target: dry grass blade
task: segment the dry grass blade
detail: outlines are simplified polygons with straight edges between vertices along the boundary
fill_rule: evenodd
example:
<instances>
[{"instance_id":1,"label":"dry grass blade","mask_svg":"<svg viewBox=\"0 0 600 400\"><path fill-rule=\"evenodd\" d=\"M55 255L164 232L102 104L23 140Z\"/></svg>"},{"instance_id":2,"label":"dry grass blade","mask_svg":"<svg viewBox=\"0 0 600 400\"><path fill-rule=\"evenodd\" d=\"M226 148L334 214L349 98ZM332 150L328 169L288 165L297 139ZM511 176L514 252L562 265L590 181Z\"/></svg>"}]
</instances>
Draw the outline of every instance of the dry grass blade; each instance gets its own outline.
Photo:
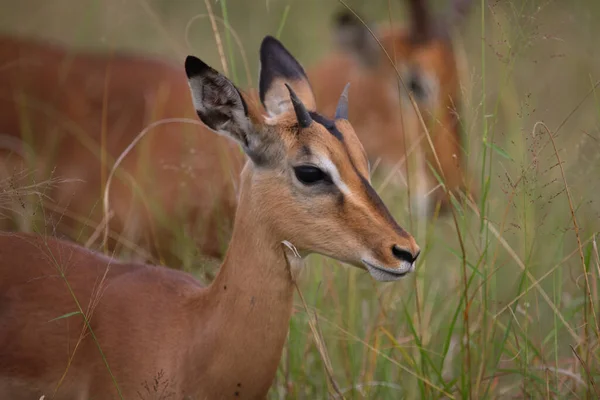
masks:
<instances>
[{"instance_id":1,"label":"dry grass blade","mask_svg":"<svg viewBox=\"0 0 600 400\"><path fill-rule=\"evenodd\" d=\"M189 20L186 26L185 31L185 38L187 45L191 48L191 43L189 39L189 32L194 22L199 19L207 18L211 18L221 23L227 31L229 31L233 37L240 52L246 75L246 77L249 87L253 87L252 76L250 70L250 66L241 39L236 31L222 18L214 15L204 14L198 14Z\"/></svg>"},{"instance_id":2,"label":"dry grass blade","mask_svg":"<svg viewBox=\"0 0 600 400\"><path fill-rule=\"evenodd\" d=\"M220 35L216 22L210 1L211 0L205 0L205 3L211 24L216 43L217 48L222 65L225 76L229 76L229 70L223 47L222 41Z\"/></svg>"},{"instance_id":3,"label":"dry grass blade","mask_svg":"<svg viewBox=\"0 0 600 400\"><path fill-rule=\"evenodd\" d=\"M487 220L483 220L486 227L496 238L522 271L526 273L530 283L534 284L537 280L531 273L517 254L503 237L499 231ZM541 286L537 285L536 288L542 297L565 326L575 341L579 343L580 339L574 330L567 321L558 308L552 301L547 293ZM470 201L466 202L479 218L480 216L479 209ZM496 319L500 314L495 314Z\"/></svg>"},{"instance_id":4,"label":"dry grass blade","mask_svg":"<svg viewBox=\"0 0 600 400\"><path fill-rule=\"evenodd\" d=\"M589 382L595 393L598 399L599 398L600 400L600 392L596 386L593 375L591 373L589 369L589 366L585 363L572 345L570 345L570 347L573 353L585 371L588 377Z\"/></svg>"},{"instance_id":5,"label":"dry grass blade","mask_svg":"<svg viewBox=\"0 0 600 400\"><path fill-rule=\"evenodd\" d=\"M185 123L203 126L199 121L186 118L170 118L157 121L149 125L136 136L135 138L119 156L115 162L108 176L103 196L103 211L104 219L108 218L110 214L110 204L109 206L110 189L113 177L120 164L129 153L149 131L158 126L173 123ZM107 223L105 226L103 238L103 246L107 250L109 231Z\"/></svg>"},{"instance_id":6,"label":"dry grass blade","mask_svg":"<svg viewBox=\"0 0 600 400\"><path fill-rule=\"evenodd\" d=\"M82 316L83 320L82 332L74 351L76 351L79 343L87 330L91 336L93 341L96 345L108 373L120 399L124 398L122 394L121 389L110 367L99 342L91 326L90 318L91 318L95 307L100 298L99 294L104 282L109 269L111 268L109 263L99 283L94 289L94 293L99 295L94 296L88 308L88 313L84 312L84 309L73 289L67 277L66 270L61 259L62 255L54 253L46 241L43 241L45 248L38 248L43 252L54 267L63 281L69 293L75 304L78 314ZM55 389L53 397L55 396L63 381L69 369L74 352L72 354L64 372Z\"/></svg>"},{"instance_id":7,"label":"dry grass blade","mask_svg":"<svg viewBox=\"0 0 600 400\"><path fill-rule=\"evenodd\" d=\"M148 0L137 0L141 7L152 20L155 24L154 26L160 30L162 37L166 38L169 42L170 46L176 49L177 54L181 56L185 55L185 50L178 40L177 40L171 35L169 31L162 22L160 17L154 9L148 4Z\"/></svg>"},{"instance_id":8,"label":"dry grass blade","mask_svg":"<svg viewBox=\"0 0 600 400\"><path fill-rule=\"evenodd\" d=\"M333 369L324 340L318 328L318 322L316 312L312 315L301 291L295 279L294 283L308 318L308 322L316 345L324 365L330 383L333 389L336 394L336 398L345 399L333 375Z\"/></svg>"},{"instance_id":9,"label":"dry grass blade","mask_svg":"<svg viewBox=\"0 0 600 400\"><path fill-rule=\"evenodd\" d=\"M495 314L494 317L495 319L506 311L515 303L528 293L534 288L540 285L542 281L548 277L567 262L570 258L578 252L578 249L575 249L542 275L542 276L533 282L525 289L518 295ZM592 239L589 239L581 244L584 245L590 243Z\"/></svg>"},{"instance_id":10,"label":"dry grass blade","mask_svg":"<svg viewBox=\"0 0 600 400\"><path fill-rule=\"evenodd\" d=\"M533 132L535 133L537 125L543 127L551 142L553 147L554 153L556 157L566 193L575 234L578 245L580 259L582 266L586 284L586 293L589 298L589 306L591 310L596 329L596 336L600 339L600 327L598 324L598 320L594 306L594 302L592 298L592 293L589 279L589 275L586 271L585 260L580 233L580 230L575 213L575 209L569 187L567 183L562 161L558 152L554 138L547 125L540 121L539 121L534 125ZM584 325L587 325L587 312L584 316L586 320Z\"/></svg>"},{"instance_id":11,"label":"dry grass blade","mask_svg":"<svg viewBox=\"0 0 600 400\"><path fill-rule=\"evenodd\" d=\"M74 179L66 179L58 177L54 177L43 181L37 182L32 178L33 172L23 170L23 171L16 172L10 177L0 180L0 208L10 209L12 202L16 199L33 195L43 199L48 199L48 197L45 193L46 190L57 186L66 183L79 181ZM26 180L33 180L33 183L21 184L19 183Z\"/></svg>"},{"instance_id":12,"label":"dry grass blade","mask_svg":"<svg viewBox=\"0 0 600 400\"><path fill-rule=\"evenodd\" d=\"M413 377L446 397L444 398L455 399L455 396L435 384L424 376L419 375L414 371L401 364L387 354L376 348L361 338L353 334L332 321L324 320L349 338L360 343L368 349L401 369Z\"/></svg>"}]
</instances>

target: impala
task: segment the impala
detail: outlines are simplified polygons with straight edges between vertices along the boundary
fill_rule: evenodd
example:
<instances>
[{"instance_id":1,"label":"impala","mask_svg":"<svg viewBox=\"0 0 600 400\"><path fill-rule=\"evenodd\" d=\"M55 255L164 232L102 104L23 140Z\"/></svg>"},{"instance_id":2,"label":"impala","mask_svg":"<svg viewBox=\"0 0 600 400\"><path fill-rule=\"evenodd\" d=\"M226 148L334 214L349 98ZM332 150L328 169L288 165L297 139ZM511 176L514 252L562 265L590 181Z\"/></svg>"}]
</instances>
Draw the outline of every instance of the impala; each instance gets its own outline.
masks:
<instances>
[{"instance_id":1,"label":"impala","mask_svg":"<svg viewBox=\"0 0 600 400\"><path fill-rule=\"evenodd\" d=\"M164 262L175 266L194 257L187 249L197 248L205 255L221 258L231 234L239 175L245 159L235 144L213 134L205 126L175 123L154 126L159 121L172 118L192 117L196 113L187 99L187 84L178 67L159 60L130 55L96 55L70 51L60 46L28 40L0 36L0 166L9 178L16 168L37 171L36 181L46 180L50 174L70 182L56 185L48 191L45 212L36 212L49 220L47 230L82 240L108 225L116 240L110 243L112 249L117 240L146 250ZM447 207L448 200L429 167L435 168L451 190L464 188L464 164L456 108L460 102L455 56L449 39L448 25L433 20L424 0L410 0L411 29L375 29L376 33L389 55L394 58L406 84L410 87L425 118L442 168L441 174L407 98L399 96L396 72L367 29L353 14L344 13L338 18L336 35L341 51L328 56L308 71L317 102L324 115L333 117L338 97L346 82L352 82L351 121L371 160L381 158L388 171L404 159L406 150L417 147L416 153L425 153L427 164L417 164L415 199L419 210L429 213L437 201ZM153 126L145 137L123 160L110 189L109 216L103 216L101 198L108 174L115 161L141 131L148 126ZM468 2L455 0L447 20L454 21L466 13ZM21 210L22 198L16 200L16 209ZM24 141L24 145L12 144L14 138ZM10 154L16 149L21 157Z\"/></svg>"},{"instance_id":2,"label":"impala","mask_svg":"<svg viewBox=\"0 0 600 400\"><path fill-rule=\"evenodd\" d=\"M249 158L241 174L239 200L230 244L222 266L212 284L204 289L192 276L180 271L146 265L122 263L68 242L21 233L0 235L0 398L21 399L48 398L74 399L95 398L143 398L158 394L145 392L157 386L165 398L264 398L273 380L288 330L292 307L294 279L303 257L313 251L365 269L376 281L394 281L413 270L420 250L412 236L397 224L370 184L367 157L348 119L348 86L340 96L334 120L317 113L312 89L302 67L275 38L266 37L261 44L260 99L266 115L226 78L194 56L187 57L185 67L196 112L209 129L237 141Z\"/></svg>"},{"instance_id":3,"label":"impala","mask_svg":"<svg viewBox=\"0 0 600 400\"><path fill-rule=\"evenodd\" d=\"M413 178L414 203L421 214L430 214L439 201L443 210L448 210L449 200L439 183L440 177L449 190L463 190L471 186L465 170L459 115L461 100L456 58L449 31L468 10L471 0L453 0L443 19L435 20L425 0L408 0L407 5L411 12L409 27L390 27L389 22L372 29L381 45L374 39L368 27L351 11L338 13L335 26L335 35L338 51L325 59L309 71L317 103L325 115L333 115L337 100L335 93L339 93L347 82L352 83L353 95L350 101L351 121L371 160L381 159L381 164L386 173L408 170L405 161L407 153L413 152L422 159L409 172ZM398 80L398 73L413 96L423 117L439 160L438 165L408 96Z\"/></svg>"},{"instance_id":4,"label":"impala","mask_svg":"<svg viewBox=\"0 0 600 400\"><path fill-rule=\"evenodd\" d=\"M103 223L102 194L114 162L143 129L162 120L173 118L195 118L195 111L189 101L188 86L180 66L154 59L131 55L97 55L68 51L60 46L30 40L0 36L0 149L2 173L9 178L21 169L34 170L37 182L47 180L51 174L69 182L57 184L45 193L51 199L44 202L45 212L38 211L48 222L47 231L57 231L72 238L88 238ZM123 160L110 188L110 217L108 224L117 239L124 239L173 263L182 261L168 258L179 253L184 239L194 243L206 255L220 257L230 236L236 202L237 179L245 158L234 143L213 134L201 124L167 123L154 126ZM8 146L15 137L24 143ZM22 199L17 199L17 210L21 210ZM28 219L26 215L14 219Z\"/></svg>"}]
</instances>

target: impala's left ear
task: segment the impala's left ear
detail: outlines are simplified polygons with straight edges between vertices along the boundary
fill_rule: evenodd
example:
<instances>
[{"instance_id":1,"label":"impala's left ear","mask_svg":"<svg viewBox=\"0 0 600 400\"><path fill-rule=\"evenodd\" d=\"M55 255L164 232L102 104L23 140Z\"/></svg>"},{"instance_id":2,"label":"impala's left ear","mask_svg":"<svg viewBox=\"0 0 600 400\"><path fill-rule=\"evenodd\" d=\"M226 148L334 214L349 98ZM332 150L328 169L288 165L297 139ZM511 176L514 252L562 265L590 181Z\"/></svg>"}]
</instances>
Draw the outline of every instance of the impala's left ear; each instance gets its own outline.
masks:
<instances>
[{"instance_id":1,"label":"impala's left ear","mask_svg":"<svg viewBox=\"0 0 600 400\"><path fill-rule=\"evenodd\" d=\"M273 157L273 139L265 136L259 128L258 123L253 123L248 107L241 94L231 81L196 57L188 56L185 62L185 68L191 92L193 103L199 118L206 126L217 133L228 137L239 143L245 152L256 165L266 165Z\"/></svg>"},{"instance_id":2,"label":"impala's left ear","mask_svg":"<svg viewBox=\"0 0 600 400\"><path fill-rule=\"evenodd\" d=\"M208 127L215 132L229 137L240 143L246 150L250 147L250 135L253 129L248 113L248 108L240 93L231 81L199 59L193 56L187 56L185 63L185 68L194 106L201 121Z\"/></svg>"},{"instance_id":3,"label":"impala's left ear","mask_svg":"<svg viewBox=\"0 0 600 400\"><path fill-rule=\"evenodd\" d=\"M297 108L298 99L307 110L314 111L316 107L314 95L303 67L298 62L277 39L267 35L263 40L260 50L260 61L261 65L259 87L260 100L270 116L276 116Z\"/></svg>"}]
</instances>

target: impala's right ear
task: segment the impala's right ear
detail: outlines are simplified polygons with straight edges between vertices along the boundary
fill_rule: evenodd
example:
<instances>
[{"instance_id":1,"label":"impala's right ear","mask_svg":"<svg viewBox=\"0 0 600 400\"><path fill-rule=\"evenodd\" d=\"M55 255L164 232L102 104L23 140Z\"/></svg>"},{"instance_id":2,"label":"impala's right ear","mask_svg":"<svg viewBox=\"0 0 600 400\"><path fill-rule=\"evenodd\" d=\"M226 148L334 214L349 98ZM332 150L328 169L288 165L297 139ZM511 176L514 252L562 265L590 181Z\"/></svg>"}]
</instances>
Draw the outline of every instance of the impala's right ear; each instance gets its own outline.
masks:
<instances>
[{"instance_id":1,"label":"impala's right ear","mask_svg":"<svg viewBox=\"0 0 600 400\"><path fill-rule=\"evenodd\" d=\"M256 134L248 112L248 108L240 93L231 81L196 57L188 56L185 61L185 68L194 106L201 121L208 127L215 132L229 137L241 144L247 154L251 154L258 146Z\"/></svg>"},{"instance_id":2,"label":"impala's right ear","mask_svg":"<svg viewBox=\"0 0 600 400\"><path fill-rule=\"evenodd\" d=\"M354 57L365 67L374 67L378 65L380 56L380 49L378 44L365 24L350 10L345 9L334 16L334 38L337 46L343 51L348 53Z\"/></svg>"}]
</instances>

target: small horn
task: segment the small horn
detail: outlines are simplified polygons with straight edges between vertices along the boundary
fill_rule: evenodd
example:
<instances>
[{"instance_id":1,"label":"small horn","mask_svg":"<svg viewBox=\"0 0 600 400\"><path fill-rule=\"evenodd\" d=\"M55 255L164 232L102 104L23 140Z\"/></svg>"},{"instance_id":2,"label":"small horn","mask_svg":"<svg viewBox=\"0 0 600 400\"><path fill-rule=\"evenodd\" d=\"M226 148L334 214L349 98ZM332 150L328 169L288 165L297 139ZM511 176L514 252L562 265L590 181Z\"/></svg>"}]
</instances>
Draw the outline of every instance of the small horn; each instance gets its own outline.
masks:
<instances>
[{"instance_id":1,"label":"small horn","mask_svg":"<svg viewBox=\"0 0 600 400\"><path fill-rule=\"evenodd\" d=\"M347 83L344 88L339 100L336 110L335 115L335 119L343 119L348 120L348 94L350 83Z\"/></svg>"},{"instance_id":2,"label":"small horn","mask_svg":"<svg viewBox=\"0 0 600 400\"><path fill-rule=\"evenodd\" d=\"M291 100L293 105L296 116L300 127L305 128L311 124L312 120L311 116L307 110L304 105L290 86L286 83L285 85L290 93Z\"/></svg>"}]
</instances>

